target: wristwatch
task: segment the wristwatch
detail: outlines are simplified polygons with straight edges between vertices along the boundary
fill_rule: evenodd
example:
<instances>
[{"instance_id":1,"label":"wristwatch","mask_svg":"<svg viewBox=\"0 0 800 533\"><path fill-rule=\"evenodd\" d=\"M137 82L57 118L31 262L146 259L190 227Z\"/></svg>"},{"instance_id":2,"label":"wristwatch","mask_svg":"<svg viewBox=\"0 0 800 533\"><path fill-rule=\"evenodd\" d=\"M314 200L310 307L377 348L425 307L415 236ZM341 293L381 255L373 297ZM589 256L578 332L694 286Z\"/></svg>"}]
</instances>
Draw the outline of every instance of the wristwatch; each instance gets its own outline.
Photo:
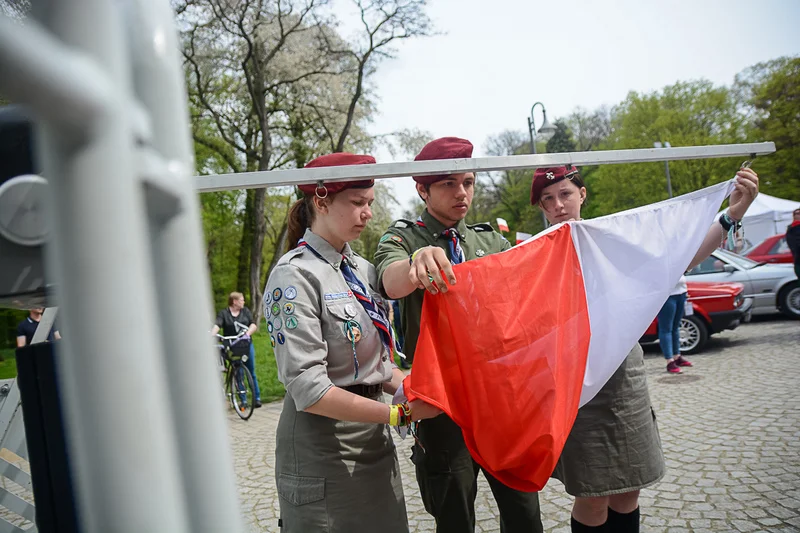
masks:
<instances>
[{"instance_id":1,"label":"wristwatch","mask_svg":"<svg viewBox=\"0 0 800 533\"><path fill-rule=\"evenodd\" d=\"M729 232L733 227L735 231L738 231L742 225L741 221L737 221L731 218L727 213L723 213L718 220L725 232Z\"/></svg>"}]
</instances>

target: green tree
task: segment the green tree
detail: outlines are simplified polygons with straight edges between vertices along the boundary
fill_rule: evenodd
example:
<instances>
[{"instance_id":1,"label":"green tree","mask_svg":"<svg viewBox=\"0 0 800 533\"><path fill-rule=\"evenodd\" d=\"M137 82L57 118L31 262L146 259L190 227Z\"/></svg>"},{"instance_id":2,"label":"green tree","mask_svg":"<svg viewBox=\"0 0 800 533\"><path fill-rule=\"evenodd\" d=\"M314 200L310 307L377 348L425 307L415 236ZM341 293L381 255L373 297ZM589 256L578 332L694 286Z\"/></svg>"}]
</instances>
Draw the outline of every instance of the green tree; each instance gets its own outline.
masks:
<instances>
[{"instance_id":1,"label":"green tree","mask_svg":"<svg viewBox=\"0 0 800 533\"><path fill-rule=\"evenodd\" d=\"M491 213L489 219L493 222L498 217L502 217L508 222L511 233L518 231L534 234L545 228L538 208L530 205L530 189L533 174L533 170L509 170L500 172L493 172L488 175L486 191L487 198L482 202L482 209ZM526 133L518 131L506 131L498 135L491 137L487 143L486 152L490 155L496 156L530 154L530 144Z\"/></svg>"},{"instance_id":2,"label":"green tree","mask_svg":"<svg viewBox=\"0 0 800 533\"><path fill-rule=\"evenodd\" d=\"M735 86L750 111L751 120L748 130L748 140L752 142L773 141L776 146L776 153L758 159L753 166L761 178L761 190L766 193L787 199L800 200L800 57L784 57L755 65L737 76Z\"/></svg>"},{"instance_id":3,"label":"green tree","mask_svg":"<svg viewBox=\"0 0 800 533\"><path fill-rule=\"evenodd\" d=\"M319 153L355 150L373 144L363 129L374 109L370 82L382 59L392 56L396 43L430 33L430 21L425 12L426 0L353 0L359 21L357 37L347 40L337 33L337 22L329 13L327 0L236 1L210 0L173 0L182 36L190 104L194 110L193 131L196 142L218 153L217 162L224 162L232 172L259 171L302 166ZM284 252L286 233L285 210L267 212L268 192L264 188L247 191L243 204L244 213L240 242L236 283L252 300L259 300L264 276ZM267 254L267 227L279 228L271 253Z\"/></svg>"},{"instance_id":4,"label":"green tree","mask_svg":"<svg viewBox=\"0 0 800 533\"><path fill-rule=\"evenodd\" d=\"M589 151L601 149L605 144L612 130L611 121L611 109L607 106L602 106L591 112L579 107L569 115L565 120L573 135L577 151ZM593 175L600 166L582 166L580 172L586 185L589 197L593 196L592 186Z\"/></svg>"},{"instance_id":5,"label":"green tree","mask_svg":"<svg viewBox=\"0 0 800 533\"><path fill-rule=\"evenodd\" d=\"M380 180L376 182L374 189L375 199L371 207L373 217L370 221L358 240L351 242L352 249L363 257L372 262L376 250L380 239L393 220L392 211L398 204L392 185L388 180Z\"/></svg>"},{"instance_id":6,"label":"green tree","mask_svg":"<svg viewBox=\"0 0 800 533\"><path fill-rule=\"evenodd\" d=\"M564 120L558 119L555 123L556 131L548 141L546 147L548 153L556 153L573 152L577 150L577 146L573 138L572 132L567 124Z\"/></svg>"},{"instance_id":7,"label":"green tree","mask_svg":"<svg viewBox=\"0 0 800 533\"><path fill-rule=\"evenodd\" d=\"M652 148L655 141L669 141L673 147L744 142L746 116L739 111L732 91L728 88L714 86L710 81L700 80L689 82L680 82L656 92L645 94L633 92L612 111L611 132L601 147L607 149ZM584 211L586 217L602 215L658 201L667 198L665 170L663 163L633 164L600 166L588 181L591 193ZM672 190L676 196L732 178L742 161L738 158L677 161L670 163Z\"/></svg>"}]
</instances>

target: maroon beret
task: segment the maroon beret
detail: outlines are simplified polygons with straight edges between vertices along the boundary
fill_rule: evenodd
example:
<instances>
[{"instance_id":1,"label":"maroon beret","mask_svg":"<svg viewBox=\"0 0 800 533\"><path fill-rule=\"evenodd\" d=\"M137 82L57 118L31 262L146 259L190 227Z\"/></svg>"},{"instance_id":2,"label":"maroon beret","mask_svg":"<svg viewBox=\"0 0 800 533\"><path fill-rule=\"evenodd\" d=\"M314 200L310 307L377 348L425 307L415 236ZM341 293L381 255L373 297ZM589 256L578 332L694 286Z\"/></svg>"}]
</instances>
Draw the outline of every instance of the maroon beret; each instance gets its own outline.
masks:
<instances>
[{"instance_id":1,"label":"maroon beret","mask_svg":"<svg viewBox=\"0 0 800 533\"><path fill-rule=\"evenodd\" d=\"M415 157L415 161L468 158L472 157L473 145L467 140L455 137L443 137L430 142L424 146L420 153ZM415 182L428 185L447 178L449 174L444 175L413 176Z\"/></svg>"},{"instance_id":2,"label":"maroon beret","mask_svg":"<svg viewBox=\"0 0 800 533\"><path fill-rule=\"evenodd\" d=\"M347 153L334 153L318 157L306 164L304 168L328 167L367 164L375 164L376 160L372 156ZM374 186L374 179L365 180L325 183L324 184L327 194L333 194L349 188L368 188ZM311 184L298 185L299 190L307 195L314 195L317 189L317 183ZM326 195L321 193L322 197Z\"/></svg>"},{"instance_id":3,"label":"maroon beret","mask_svg":"<svg viewBox=\"0 0 800 533\"><path fill-rule=\"evenodd\" d=\"M553 184L568 178L571 179L575 176L579 176L578 169L573 166L561 166L555 167L537 168L535 171L531 188L531 195L530 199L531 205L536 205L540 198L542 191L547 187Z\"/></svg>"}]
</instances>

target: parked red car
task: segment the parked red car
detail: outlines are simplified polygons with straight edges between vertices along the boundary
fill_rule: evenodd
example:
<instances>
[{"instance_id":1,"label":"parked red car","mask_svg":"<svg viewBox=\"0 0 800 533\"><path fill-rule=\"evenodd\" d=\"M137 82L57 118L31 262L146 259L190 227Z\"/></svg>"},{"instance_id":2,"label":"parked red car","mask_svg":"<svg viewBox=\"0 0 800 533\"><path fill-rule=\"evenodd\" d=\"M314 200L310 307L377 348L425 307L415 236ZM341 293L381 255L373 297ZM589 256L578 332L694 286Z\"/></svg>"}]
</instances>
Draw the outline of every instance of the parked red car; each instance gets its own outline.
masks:
<instances>
[{"instance_id":1,"label":"parked red car","mask_svg":"<svg viewBox=\"0 0 800 533\"><path fill-rule=\"evenodd\" d=\"M695 353L701 350L708 340L709 336L727 329L735 329L739 324L750 320L752 304L752 299L743 297L744 284L738 283L710 282L699 282L687 281L688 299L693 308L693 314L683 318L681 323L680 342L680 349L682 353ZM643 344L650 344L658 342L657 317L639 341Z\"/></svg>"},{"instance_id":2,"label":"parked red car","mask_svg":"<svg viewBox=\"0 0 800 533\"><path fill-rule=\"evenodd\" d=\"M785 233L769 237L756 246L745 252L745 256L752 260L757 262L778 263L793 263L793 257L787 243Z\"/></svg>"}]
</instances>

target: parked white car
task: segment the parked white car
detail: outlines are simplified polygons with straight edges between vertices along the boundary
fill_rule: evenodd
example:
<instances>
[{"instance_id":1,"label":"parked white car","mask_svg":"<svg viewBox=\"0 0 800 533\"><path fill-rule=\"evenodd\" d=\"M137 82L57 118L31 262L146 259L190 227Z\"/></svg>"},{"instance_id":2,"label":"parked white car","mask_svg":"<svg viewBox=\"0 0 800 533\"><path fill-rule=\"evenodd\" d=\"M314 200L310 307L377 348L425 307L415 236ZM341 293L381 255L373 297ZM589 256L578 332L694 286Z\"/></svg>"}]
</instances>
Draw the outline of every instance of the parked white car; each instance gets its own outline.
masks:
<instances>
[{"instance_id":1,"label":"parked white car","mask_svg":"<svg viewBox=\"0 0 800 533\"><path fill-rule=\"evenodd\" d=\"M744 284L745 288L742 296L753 300L752 314L764 314L782 312L793 318L800 318L800 282L794 272L793 264L777 264L759 263L747 258L718 248L713 254L687 273L688 279L695 281L736 282Z\"/></svg>"}]
</instances>

